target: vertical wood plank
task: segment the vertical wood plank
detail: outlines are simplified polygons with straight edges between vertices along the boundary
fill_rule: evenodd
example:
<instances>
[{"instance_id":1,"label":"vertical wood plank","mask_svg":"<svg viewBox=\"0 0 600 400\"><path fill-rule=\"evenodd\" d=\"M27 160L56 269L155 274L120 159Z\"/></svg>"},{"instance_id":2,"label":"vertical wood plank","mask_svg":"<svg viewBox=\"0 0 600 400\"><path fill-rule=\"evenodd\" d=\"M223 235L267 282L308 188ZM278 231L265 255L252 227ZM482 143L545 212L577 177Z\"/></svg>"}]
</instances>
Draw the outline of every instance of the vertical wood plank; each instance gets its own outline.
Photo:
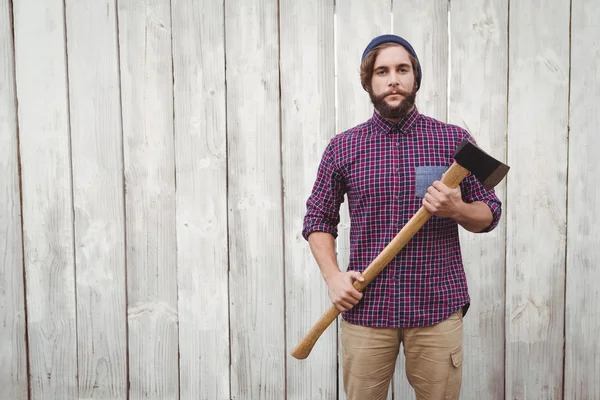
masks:
<instances>
[{"instance_id":1,"label":"vertical wood plank","mask_svg":"<svg viewBox=\"0 0 600 400\"><path fill-rule=\"evenodd\" d=\"M570 2L537 0L528 2L510 2L508 141L508 162L512 169L507 183L507 290L506 396L514 399L537 398L561 398L563 390L563 347L564 311L567 160Z\"/></svg>"},{"instance_id":2,"label":"vertical wood plank","mask_svg":"<svg viewBox=\"0 0 600 400\"><path fill-rule=\"evenodd\" d=\"M293 0L281 0L280 7L281 94L284 202L286 294L287 371L287 399L337 399L337 333L334 323L318 341L309 358L300 361L288 355L290 351L331 305L326 286L307 243L301 235L307 200L316 176L316 172L323 150L335 132L334 5L333 1L311 0L300 2Z\"/></svg>"},{"instance_id":3,"label":"vertical wood plank","mask_svg":"<svg viewBox=\"0 0 600 400\"><path fill-rule=\"evenodd\" d=\"M15 63L21 164L23 237L27 289L26 293L30 372L31 398L63 398L72 399L78 397L77 382L76 307L75 300L72 191L66 56L65 52L64 7L62 1L53 1L43 5L31 0L14 1Z\"/></svg>"},{"instance_id":4,"label":"vertical wood plank","mask_svg":"<svg viewBox=\"0 0 600 400\"><path fill-rule=\"evenodd\" d=\"M154 0L146 2L124 0L118 2L118 10L125 178L126 190L126 220L129 363L130 399L175 399L179 397L178 366L177 262L176 249L174 148L173 141L173 107L170 2L166 0Z\"/></svg>"},{"instance_id":5,"label":"vertical wood plank","mask_svg":"<svg viewBox=\"0 0 600 400\"><path fill-rule=\"evenodd\" d=\"M600 280L599 262L600 232L596 222L600 219L600 198L596 184L600 166L598 159L600 152L600 142L598 135L600 100L600 39L600 3L592 0L574 0L572 4L571 71L570 109L568 219L566 303L569 307L566 313L566 350L564 399L585 399L597 397L600 392L600 344L597 339L600 328L600 292L597 285Z\"/></svg>"},{"instance_id":6,"label":"vertical wood plank","mask_svg":"<svg viewBox=\"0 0 600 400\"><path fill-rule=\"evenodd\" d=\"M18 400L28 399L27 363L23 263L21 222L21 209L17 128L17 106L15 88L13 31L11 9L9 2L3 2L0 6L0 239L0 311L0 386L8 398Z\"/></svg>"},{"instance_id":7,"label":"vertical wood plank","mask_svg":"<svg viewBox=\"0 0 600 400\"><path fill-rule=\"evenodd\" d=\"M231 383L231 397L235 399L285 399L285 369L283 263L283 239L280 130L278 22L278 2L274 0L250 0L242 2L225 0L226 26L228 181L230 268Z\"/></svg>"},{"instance_id":8,"label":"vertical wood plank","mask_svg":"<svg viewBox=\"0 0 600 400\"><path fill-rule=\"evenodd\" d=\"M78 373L79 395L87 399L125 399L127 395L127 359L124 226L122 158L122 141L115 0L84 2L66 0L67 49L69 78L75 231L77 313Z\"/></svg>"},{"instance_id":9,"label":"vertical wood plank","mask_svg":"<svg viewBox=\"0 0 600 400\"><path fill-rule=\"evenodd\" d=\"M371 40L378 35L390 33L392 29L391 0L375 0L366 2L357 0L336 1L336 58L337 94L336 133L340 133L357 125L372 117L373 107L368 94L361 86L360 77L360 67L362 53ZM349 258L349 242L350 224L347 198L342 206L340 223L338 231L337 247L339 268L343 271L347 269ZM342 400L346 398L343 388L341 349L341 341L337 340L340 351L339 361L339 396ZM387 395L392 396L391 388ZM338 327L341 320L341 316L338 320Z\"/></svg>"},{"instance_id":10,"label":"vertical wood plank","mask_svg":"<svg viewBox=\"0 0 600 400\"><path fill-rule=\"evenodd\" d=\"M508 0L487 0L467 1L451 1L451 68L449 114L449 122L467 129L483 149L498 160L506 161L508 37ZM463 347L464 355L462 396L466 399L504 399L504 363L505 237L506 219L505 214L494 232L483 234L473 234L461 229L460 233L464 265L468 278L471 306L464 320L464 332ZM505 199L506 179L495 190L500 199ZM503 201L504 213L507 205Z\"/></svg>"},{"instance_id":11,"label":"vertical wood plank","mask_svg":"<svg viewBox=\"0 0 600 400\"><path fill-rule=\"evenodd\" d=\"M191 0L174 0L172 4L173 22L173 46L175 129L177 229L179 299L180 395L182 399L229 400L229 329L228 296L226 127L225 98L224 9L223 2L199 2Z\"/></svg>"},{"instance_id":12,"label":"vertical wood plank","mask_svg":"<svg viewBox=\"0 0 600 400\"><path fill-rule=\"evenodd\" d=\"M448 0L423 0L401 1L393 1L394 32L409 41L415 50L420 61L423 76L421 86L417 95L416 104L420 112L442 121L447 121L447 99L449 46L448 31Z\"/></svg>"}]
</instances>

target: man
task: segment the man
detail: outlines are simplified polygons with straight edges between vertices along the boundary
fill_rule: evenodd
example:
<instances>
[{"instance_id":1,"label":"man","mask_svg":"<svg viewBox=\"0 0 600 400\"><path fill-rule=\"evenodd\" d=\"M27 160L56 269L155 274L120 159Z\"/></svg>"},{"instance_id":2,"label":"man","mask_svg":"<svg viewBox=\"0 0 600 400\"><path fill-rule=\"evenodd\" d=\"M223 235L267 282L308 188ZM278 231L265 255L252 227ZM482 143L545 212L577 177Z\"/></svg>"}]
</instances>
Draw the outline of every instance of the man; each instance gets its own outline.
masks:
<instances>
[{"instance_id":1,"label":"man","mask_svg":"<svg viewBox=\"0 0 600 400\"><path fill-rule=\"evenodd\" d=\"M405 39L394 35L383 35L373 39L363 53L360 73L362 86L369 94L375 109L371 119L333 138L325 149L312 192L308 200L303 232L325 280L332 302L342 313L342 354L344 387L348 400L369 400L386 399L400 345L404 345L407 377L418 399L458 399L462 381L462 319L470 303L459 243L458 225L472 232L488 232L495 228L501 216L501 203L493 191L486 191L474 176L468 175L458 188L451 190L438 180L451 164L453 151L464 138L474 139L465 130L420 114L414 104L421 81L421 68L415 51ZM363 279L361 273L417 211L422 204L434 215L362 294L353 287L352 281ZM348 199L351 223L350 236L350 256L347 271L341 271L337 263L335 249L339 210L345 194Z\"/></svg>"}]
</instances>

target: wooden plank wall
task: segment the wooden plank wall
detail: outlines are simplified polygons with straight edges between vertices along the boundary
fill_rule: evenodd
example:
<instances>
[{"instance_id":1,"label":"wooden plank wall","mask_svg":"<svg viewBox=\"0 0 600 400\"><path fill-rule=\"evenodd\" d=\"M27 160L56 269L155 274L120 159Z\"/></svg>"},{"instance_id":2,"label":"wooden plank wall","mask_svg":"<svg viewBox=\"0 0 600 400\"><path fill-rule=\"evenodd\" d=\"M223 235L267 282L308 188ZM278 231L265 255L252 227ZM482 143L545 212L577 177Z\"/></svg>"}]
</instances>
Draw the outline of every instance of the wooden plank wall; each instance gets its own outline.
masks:
<instances>
[{"instance_id":1,"label":"wooden plank wall","mask_svg":"<svg viewBox=\"0 0 600 400\"><path fill-rule=\"evenodd\" d=\"M19 175L19 162L17 120L17 108L14 69L14 52L12 26L12 11L7 1L0 4L0 385L9 398L17 400L24 400L28 398L28 373L26 340L25 291L24 286L21 207L21 195Z\"/></svg>"},{"instance_id":2,"label":"wooden plank wall","mask_svg":"<svg viewBox=\"0 0 600 400\"><path fill-rule=\"evenodd\" d=\"M231 399L285 399L286 385L285 305L282 191L280 94L278 1L274 0L250 0L244 2L225 0L225 52L226 56L229 234L229 266L231 361Z\"/></svg>"},{"instance_id":3,"label":"wooden plank wall","mask_svg":"<svg viewBox=\"0 0 600 400\"><path fill-rule=\"evenodd\" d=\"M175 144L177 248L186 250L177 252L179 343L179 361L180 375L180 398L230 399L229 321L227 203L226 91L225 85L224 8L222 2L211 2L205 5L193 0L177 0L172 3L172 26Z\"/></svg>"},{"instance_id":4,"label":"wooden plank wall","mask_svg":"<svg viewBox=\"0 0 600 400\"><path fill-rule=\"evenodd\" d=\"M479 145L497 159L506 162L508 35L508 3L504 0L451 1L450 18L450 44L451 66L448 122L464 127L470 131ZM464 320L464 353L463 384L471 399L505 399L504 389L505 371L504 359L505 345L505 272L506 215L492 233L482 235L473 235L461 229L461 242L463 246L463 256L473 304ZM495 190L499 197L506 205L506 178Z\"/></svg>"},{"instance_id":5,"label":"wooden plank wall","mask_svg":"<svg viewBox=\"0 0 600 400\"><path fill-rule=\"evenodd\" d=\"M286 347L294 346L302 332L307 332L330 304L325 285L318 268L301 233L301 228L305 211L306 193L311 189L323 150L335 132L335 68L330 56L334 51L334 1L312 0L301 2L294 0L280 1L280 41L289 45L280 47L280 64L281 88L281 110L284 223L286 325L288 342ZM336 330L332 327L319 339L313 356L299 363L286 352L287 373L286 377L288 398L337 398L337 363Z\"/></svg>"},{"instance_id":6,"label":"wooden plank wall","mask_svg":"<svg viewBox=\"0 0 600 400\"><path fill-rule=\"evenodd\" d=\"M71 152L73 188L77 329L77 364L79 396L85 398L127 398L127 338L125 268L125 220L123 198L123 162L118 54L115 1L88 3L70 0L65 2L65 19L66 23Z\"/></svg>"},{"instance_id":7,"label":"wooden plank wall","mask_svg":"<svg viewBox=\"0 0 600 400\"><path fill-rule=\"evenodd\" d=\"M128 341L130 394L133 398L161 399L178 397L179 384L178 363L178 297L175 206L175 179L173 119L173 75L172 71L170 2L166 0L144 2L127 0L118 2L118 24L123 136L123 169L125 185L127 305Z\"/></svg>"},{"instance_id":8,"label":"wooden plank wall","mask_svg":"<svg viewBox=\"0 0 600 400\"><path fill-rule=\"evenodd\" d=\"M305 206L323 150L331 137L371 117L372 106L359 81L360 55L372 36L393 31L412 42L423 64L423 84L416 101L421 112L468 129L484 149L513 168L496 191L505 204L502 221L494 232L480 236L460 231L473 306L465 319L463 399L594 399L600 394L598 262L600 199L595 183L600 146L596 133L600 103L600 8L596 0L511 1L507 0L364 1L352 0L251 0L247 1L137 0L65 1L2 0L0 6L0 383L9 399L344 399L339 356L339 326L330 325L307 360L298 361L288 353L330 305L327 290L301 231ZM400 356L388 399L414 398ZM344 203L337 247L339 264L343 269L348 259L350 221Z\"/></svg>"},{"instance_id":9,"label":"wooden plank wall","mask_svg":"<svg viewBox=\"0 0 600 400\"><path fill-rule=\"evenodd\" d=\"M506 395L512 398L559 398L563 392L563 371L564 344L566 220L569 88L569 3L561 0L550 1L511 2L509 22L508 115L507 159L514 172L507 181L506 324Z\"/></svg>"},{"instance_id":10,"label":"wooden plank wall","mask_svg":"<svg viewBox=\"0 0 600 400\"><path fill-rule=\"evenodd\" d=\"M597 397L600 391L600 342L596 340L600 326L600 291L597 284L600 280L600 258L598 228L594 222L600 218L600 197L594 178L599 171L598 155L600 151L600 141L597 135L597 127L600 122L598 107L600 103L600 18L600 3L593 0L573 0L571 20L571 62L569 102L568 203L566 286L565 352L564 398L581 399Z\"/></svg>"},{"instance_id":11,"label":"wooden plank wall","mask_svg":"<svg viewBox=\"0 0 600 400\"><path fill-rule=\"evenodd\" d=\"M28 385L30 398L38 399L63 398L78 398L77 313L75 271L74 215L68 81L66 50L65 11L63 2L53 1L42 7L34 0L13 2L15 69L15 83L18 106L17 119L21 181L23 249L26 286L27 338L29 374Z\"/></svg>"}]
</instances>

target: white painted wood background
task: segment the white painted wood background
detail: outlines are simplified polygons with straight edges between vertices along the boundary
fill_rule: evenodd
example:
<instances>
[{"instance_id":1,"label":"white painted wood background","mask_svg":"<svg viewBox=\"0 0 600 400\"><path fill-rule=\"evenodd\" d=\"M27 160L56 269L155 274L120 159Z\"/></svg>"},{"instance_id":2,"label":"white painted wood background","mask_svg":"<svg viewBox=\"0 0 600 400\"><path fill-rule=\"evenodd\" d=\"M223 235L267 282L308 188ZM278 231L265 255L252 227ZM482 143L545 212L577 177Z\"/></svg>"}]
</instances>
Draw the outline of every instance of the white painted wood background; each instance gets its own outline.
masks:
<instances>
[{"instance_id":1,"label":"white painted wood background","mask_svg":"<svg viewBox=\"0 0 600 400\"><path fill-rule=\"evenodd\" d=\"M596 0L373 0L218 0L0 0L0 384L3 399L344 399L338 357L338 326L330 326L307 359L299 362L288 353L329 306L326 288L301 232L305 205L324 146L334 135L371 117L371 104L358 79L360 55L372 36L392 31L411 40L423 64L423 84L416 101L422 112L468 129L484 149L513 167L497 190L505 205L502 221L493 233L482 235L460 232L473 304L465 320L463 399L600 399L600 227L600 193L595 184L600 168L600 67L600 3ZM400 357L389 399L415 398L405 379ZM347 260L349 222L345 209L337 247L341 265Z\"/></svg>"}]
</instances>

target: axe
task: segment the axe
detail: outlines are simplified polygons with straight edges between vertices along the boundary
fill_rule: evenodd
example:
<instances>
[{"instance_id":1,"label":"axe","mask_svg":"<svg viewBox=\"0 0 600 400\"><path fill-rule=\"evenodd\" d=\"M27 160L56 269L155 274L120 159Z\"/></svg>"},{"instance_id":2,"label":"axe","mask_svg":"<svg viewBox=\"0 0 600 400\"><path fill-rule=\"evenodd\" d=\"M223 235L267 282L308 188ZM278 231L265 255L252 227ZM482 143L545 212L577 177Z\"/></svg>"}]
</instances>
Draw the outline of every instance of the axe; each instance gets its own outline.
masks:
<instances>
[{"instance_id":1,"label":"axe","mask_svg":"<svg viewBox=\"0 0 600 400\"><path fill-rule=\"evenodd\" d=\"M454 162L443 176L441 182L450 188L456 188L469 173L473 174L482 184L487 191L493 188L508 174L509 167L489 155L467 139L460 143L453 155ZM362 274L364 281L354 281L353 285L358 291L362 291L387 265L430 218L432 214L422 206L394 238L371 263ZM337 317L341 313L333 305L319 320L292 351L291 355L299 360L307 358L316 342L324 331Z\"/></svg>"}]
</instances>

